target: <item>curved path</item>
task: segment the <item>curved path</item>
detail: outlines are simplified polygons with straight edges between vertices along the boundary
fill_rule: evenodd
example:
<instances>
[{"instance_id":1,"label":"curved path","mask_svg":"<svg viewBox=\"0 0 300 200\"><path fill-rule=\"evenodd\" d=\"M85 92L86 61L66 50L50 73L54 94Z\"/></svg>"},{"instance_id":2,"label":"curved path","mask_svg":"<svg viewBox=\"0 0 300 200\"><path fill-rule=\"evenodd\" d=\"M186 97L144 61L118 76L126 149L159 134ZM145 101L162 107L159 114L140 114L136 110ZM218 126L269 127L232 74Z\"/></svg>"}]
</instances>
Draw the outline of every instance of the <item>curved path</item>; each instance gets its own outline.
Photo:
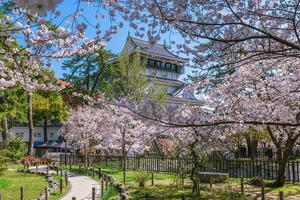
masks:
<instances>
[{"instance_id":1,"label":"curved path","mask_svg":"<svg viewBox=\"0 0 300 200\"><path fill-rule=\"evenodd\" d=\"M72 197L76 197L76 200L87 200L92 199L92 188L95 187L96 191L96 197L100 197L100 183L86 176L83 176L75 174L70 174L69 173L68 178L70 185L70 189L68 193L62 198L59 200L72 200Z\"/></svg>"},{"instance_id":2,"label":"curved path","mask_svg":"<svg viewBox=\"0 0 300 200\"><path fill-rule=\"evenodd\" d=\"M96 193L96 198L100 197L100 182L98 182L86 176L79 175L72 173L68 173L68 180L70 185L70 189L66 195L59 200L72 200L72 197L76 197L76 200L91 200L92 198L92 188L95 187ZM46 171L47 166L39 166L38 171ZM35 170L36 168L34 167L30 167L30 170ZM55 171L51 170L48 172L52 173L56 173Z\"/></svg>"}]
</instances>

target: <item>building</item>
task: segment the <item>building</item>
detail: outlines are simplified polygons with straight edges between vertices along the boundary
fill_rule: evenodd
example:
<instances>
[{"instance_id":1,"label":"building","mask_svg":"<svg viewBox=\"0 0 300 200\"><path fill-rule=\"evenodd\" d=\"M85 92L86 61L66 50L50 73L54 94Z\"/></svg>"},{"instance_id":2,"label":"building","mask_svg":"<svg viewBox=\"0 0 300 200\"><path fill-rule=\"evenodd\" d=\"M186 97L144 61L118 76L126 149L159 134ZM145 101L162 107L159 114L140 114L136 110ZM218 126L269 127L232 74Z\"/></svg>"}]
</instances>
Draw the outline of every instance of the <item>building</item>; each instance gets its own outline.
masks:
<instances>
[{"instance_id":1,"label":"building","mask_svg":"<svg viewBox=\"0 0 300 200\"><path fill-rule=\"evenodd\" d=\"M190 105L201 105L201 103L194 95L194 91L192 91L188 88L188 84L179 79L185 72L185 66L189 60L175 55L167 49L165 45L159 44L153 44L147 41L146 41L128 36L123 51L127 50L131 55L138 50L143 60L146 64L146 68L145 75L149 78L145 89L152 88L162 88L166 93L166 104L171 105L189 104ZM44 141L43 132L43 127L38 126L34 128L35 142L37 148L40 144L42 148L50 147L49 142L55 142L55 147L60 140L58 133L60 125L48 125L48 141ZM9 131L12 137L17 136L23 137L25 141L29 141L29 131L27 126L14 126ZM70 87L70 84L63 81L60 81L62 85Z\"/></svg>"},{"instance_id":2,"label":"building","mask_svg":"<svg viewBox=\"0 0 300 200\"><path fill-rule=\"evenodd\" d=\"M124 47L123 51L127 50L130 55L138 51L146 65L146 70L145 74L148 78L148 83L145 89L152 87L165 89L167 97L166 102L168 104L181 104L200 105L200 101L194 96L194 91L188 90L188 84L178 79L180 76L185 73L185 66L189 60L185 58L180 57L170 52L165 45L159 44L153 44L148 41L146 41L128 36L127 40Z\"/></svg>"}]
</instances>

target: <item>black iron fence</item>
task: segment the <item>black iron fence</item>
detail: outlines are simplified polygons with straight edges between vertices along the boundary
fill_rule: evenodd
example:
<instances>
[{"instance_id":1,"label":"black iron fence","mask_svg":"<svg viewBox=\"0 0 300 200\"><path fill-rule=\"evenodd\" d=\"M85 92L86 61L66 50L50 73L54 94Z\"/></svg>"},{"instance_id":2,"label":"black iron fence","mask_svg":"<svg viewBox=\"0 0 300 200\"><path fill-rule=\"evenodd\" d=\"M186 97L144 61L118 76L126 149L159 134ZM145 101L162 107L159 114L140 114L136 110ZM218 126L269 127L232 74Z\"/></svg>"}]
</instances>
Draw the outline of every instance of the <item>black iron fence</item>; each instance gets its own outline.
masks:
<instances>
[{"instance_id":1,"label":"black iron fence","mask_svg":"<svg viewBox=\"0 0 300 200\"><path fill-rule=\"evenodd\" d=\"M228 173L229 177L233 177L237 178L241 177L246 178L251 178L255 176L261 177L268 180L274 180L277 176L279 169L279 165L278 161L270 160L271 161L255 160L230 160L212 159L201 162L200 171L207 172L217 172ZM150 171L162 172L177 173L182 172L187 174L190 173L193 167L193 163L191 159L167 158L156 156L126 156L126 169L138 169ZM99 165L117 168L122 168L123 160L121 156L109 156L89 155L86 160L85 156L79 155L69 155L60 154L60 158L59 160L60 164L73 165L85 164L90 165ZM285 175L286 181L291 182L300 182L300 161L291 160L287 164Z\"/></svg>"}]
</instances>

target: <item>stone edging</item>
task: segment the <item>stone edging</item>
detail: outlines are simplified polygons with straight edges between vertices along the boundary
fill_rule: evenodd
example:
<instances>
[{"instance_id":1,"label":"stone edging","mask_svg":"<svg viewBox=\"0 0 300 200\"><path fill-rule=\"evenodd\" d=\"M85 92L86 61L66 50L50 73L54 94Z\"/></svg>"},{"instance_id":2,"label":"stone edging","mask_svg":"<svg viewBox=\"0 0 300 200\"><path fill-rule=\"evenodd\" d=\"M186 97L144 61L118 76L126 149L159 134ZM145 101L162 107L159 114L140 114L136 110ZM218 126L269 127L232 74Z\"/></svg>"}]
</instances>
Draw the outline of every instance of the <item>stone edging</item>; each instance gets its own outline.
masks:
<instances>
[{"instance_id":1,"label":"stone edging","mask_svg":"<svg viewBox=\"0 0 300 200\"><path fill-rule=\"evenodd\" d=\"M17 170L18 172L34 174L42 175L46 177L48 182L51 185L48 188L48 193L50 194L57 190L59 188L59 184L50 173L48 174L45 172L38 171L27 169L20 169L22 170ZM37 199L38 200L44 200L46 199L45 197L46 193L44 190Z\"/></svg>"},{"instance_id":2,"label":"stone edging","mask_svg":"<svg viewBox=\"0 0 300 200\"><path fill-rule=\"evenodd\" d=\"M112 177L113 176L104 172L101 172L103 177L109 181L110 185L116 188L119 192L122 200L126 200L127 198L127 194L128 192L123 184L120 184L116 183L115 179Z\"/></svg>"}]
</instances>

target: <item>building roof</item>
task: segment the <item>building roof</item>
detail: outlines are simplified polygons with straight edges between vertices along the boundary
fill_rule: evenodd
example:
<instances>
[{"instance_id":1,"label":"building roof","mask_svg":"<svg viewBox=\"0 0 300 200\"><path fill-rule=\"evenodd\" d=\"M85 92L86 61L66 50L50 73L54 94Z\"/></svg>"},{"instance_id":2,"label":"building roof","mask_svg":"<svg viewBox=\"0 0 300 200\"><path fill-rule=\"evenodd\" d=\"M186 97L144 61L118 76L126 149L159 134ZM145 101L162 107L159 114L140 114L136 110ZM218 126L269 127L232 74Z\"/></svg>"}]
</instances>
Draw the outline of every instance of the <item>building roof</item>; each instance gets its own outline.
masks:
<instances>
[{"instance_id":1,"label":"building roof","mask_svg":"<svg viewBox=\"0 0 300 200\"><path fill-rule=\"evenodd\" d=\"M170 59L176 60L185 63L189 61L189 59L180 57L176 55L169 51L165 45L159 44L154 44L148 41L146 41L136 38L129 36L127 40L127 42L130 42L134 47L132 51L138 48L143 52L148 54L153 55L164 57Z\"/></svg>"}]
</instances>

